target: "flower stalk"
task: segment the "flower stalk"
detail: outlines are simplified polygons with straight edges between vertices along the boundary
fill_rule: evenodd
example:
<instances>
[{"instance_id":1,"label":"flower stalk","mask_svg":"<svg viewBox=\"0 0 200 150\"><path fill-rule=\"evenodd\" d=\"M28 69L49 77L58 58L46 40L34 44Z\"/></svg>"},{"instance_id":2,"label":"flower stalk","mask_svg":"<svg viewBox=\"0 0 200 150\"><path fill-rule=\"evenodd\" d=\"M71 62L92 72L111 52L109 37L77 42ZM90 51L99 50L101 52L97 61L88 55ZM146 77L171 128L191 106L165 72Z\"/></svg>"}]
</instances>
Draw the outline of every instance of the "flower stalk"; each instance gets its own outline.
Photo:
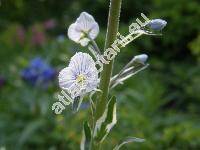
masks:
<instances>
[{"instance_id":1,"label":"flower stalk","mask_svg":"<svg viewBox=\"0 0 200 150\"><path fill-rule=\"evenodd\" d=\"M106 38L105 44L104 51L108 48L109 48L116 38L117 33L118 31L120 14L121 6L121 0L111 0L110 3L110 4L107 29ZM100 90L102 90L102 94L101 94L98 102L98 106L96 112L95 120L97 120L103 113L105 109L107 102L108 95L109 89L110 80L112 73L113 64L114 60L111 60L109 64L104 64L103 70L101 74L100 83Z\"/></svg>"},{"instance_id":2,"label":"flower stalk","mask_svg":"<svg viewBox=\"0 0 200 150\"><path fill-rule=\"evenodd\" d=\"M90 38L89 38L89 36L87 37L90 39L90 42L93 48L98 55L101 55L101 51L96 42L96 41Z\"/></svg>"}]
</instances>

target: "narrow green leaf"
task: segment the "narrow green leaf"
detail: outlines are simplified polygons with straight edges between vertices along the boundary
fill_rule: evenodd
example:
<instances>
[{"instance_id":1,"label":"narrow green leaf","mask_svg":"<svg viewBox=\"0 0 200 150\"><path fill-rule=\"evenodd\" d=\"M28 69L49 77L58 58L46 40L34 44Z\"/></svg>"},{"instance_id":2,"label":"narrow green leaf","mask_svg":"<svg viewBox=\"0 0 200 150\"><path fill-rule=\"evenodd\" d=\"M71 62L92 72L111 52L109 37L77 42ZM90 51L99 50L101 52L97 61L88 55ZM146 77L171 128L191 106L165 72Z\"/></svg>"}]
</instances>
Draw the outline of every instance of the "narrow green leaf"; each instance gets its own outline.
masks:
<instances>
[{"instance_id":1,"label":"narrow green leaf","mask_svg":"<svg viewBox=\"0 0 200 150\"><path fill-rule=\"evenodd\" d=\"M144 139L133 137L128 137L124 140L120 143L120 144L116 146L113 150L118 150L124 145L128 143L135 142L143 142L146 140Z\"/></svg>"},{"instance_id":2,"label":"narrow green leaf","mask_svg":"<svg viewBox=\"0 0 200 150\"><path fill-rule=\"evenodd\" d=\"M116 115L116 98L114 97L112 97L108 103L105 110L103 114L97 121L95 126L94 135L96 141L101 142L104 140L112 128L116 123L117 122Z\"/></svg>"},{"instance_id":3,"label":"narrow green leaf","mask_svg":"<svg viewBox=\"0 0 200 150\"><path fill-rule=\"evenodd\" d=\"M80 146L81 150L89 150L90 146L91 138L91 130L87 122L88 121L84 122L83 128L82 135L81 145Z\"/></svg>"}]
</instances>

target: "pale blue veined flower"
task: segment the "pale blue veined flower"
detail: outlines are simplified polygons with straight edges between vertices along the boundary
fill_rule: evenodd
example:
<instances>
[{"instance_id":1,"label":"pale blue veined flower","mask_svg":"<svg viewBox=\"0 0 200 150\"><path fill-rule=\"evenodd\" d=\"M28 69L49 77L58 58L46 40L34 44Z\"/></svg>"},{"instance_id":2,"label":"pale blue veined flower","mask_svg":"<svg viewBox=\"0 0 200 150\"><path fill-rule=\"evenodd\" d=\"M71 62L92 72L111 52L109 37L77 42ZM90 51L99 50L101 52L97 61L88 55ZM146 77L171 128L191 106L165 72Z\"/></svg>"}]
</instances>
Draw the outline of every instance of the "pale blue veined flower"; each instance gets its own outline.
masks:
<instances>
[{"instance_id":1,"label":"pale blue veined flower","mask_svg":"<svg viewBox=\"0 0 200 150\"><path fill-rule=\"evenodd\" d=\"M78 96L84 96L86 93L91 92L91 91L96 89L98 85L99 81L98 76L98 72L95 66L95 62L94 61L90 55L86 53L78 52L72 57L70 61L69 66L61 70L59 74L59 84L62 89L66 90L71 94L72 98L74 98Z\"/></svg>"},{"instance_id":2,"label":"pale blue veined flower","mask_svg":"<svg viewBox=\"0 0 200 150\"><path fill-rule=\"evenodd\" d=\"M81 44L83 46L87 46L90 40L91 39L95 39L97 36L99 32L99 27L97 23L91 15L86 12L82 12L78 18L77 18L76 22L70 25L68 29L68 36L69 38L77 43Z\"/></svg>"}]
</instances>

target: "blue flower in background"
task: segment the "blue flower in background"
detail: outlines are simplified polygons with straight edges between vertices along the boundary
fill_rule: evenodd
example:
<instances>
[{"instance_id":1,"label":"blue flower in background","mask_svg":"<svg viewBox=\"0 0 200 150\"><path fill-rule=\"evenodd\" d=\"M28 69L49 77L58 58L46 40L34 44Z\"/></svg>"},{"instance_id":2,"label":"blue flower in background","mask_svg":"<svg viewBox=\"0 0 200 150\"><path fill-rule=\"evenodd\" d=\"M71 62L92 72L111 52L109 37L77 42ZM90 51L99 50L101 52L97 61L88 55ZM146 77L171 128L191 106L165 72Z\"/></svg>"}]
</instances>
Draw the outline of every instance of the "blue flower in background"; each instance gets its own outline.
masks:
<instances>
[{"instance_id":1,"label":"blue flower in background","mask_svg":"<svg viewBox=\"0 0 200 150\"><path fill-rule=\"evenodd\" d=\"M35 69L42 70L42 69L47 67L48 65L41 59L43 58L37 57L33 59L30 61L30 67L31 67Z\"/></svg>"},{"instance_id":2,"label":"blue flower in background","mask_svg":"<svg viewBox=\"0 0 200 150\"><path fill-rule=\"evenodd\" d=\"M33 85L39 84L42 85L47 86L51 80L53 80L56 74L56 72L54 68L53 68L48 64L41 58L39 57L35 57L37 58L32 59L29 64L26 68L22 70L21 75L23 79L27 81Z\"/></svg>"},{"instance_id":3,"label":"blue flower in background","mask_svg":"<svg viewBox=\"0 0 200 150\"><path fill-rule=\"evenodd\" d=\"M26 68L23 70L22 69L21 75L23 79L31 83L31 84L35 84L38 78L38 73L35 71L36 70L29 67L28 67Z\"/></svg>"},{"instance_id":4,"label":"blue flower in background","mask_svg":"<svg viewBox=\"0 0 200 150\"><path fill-rule=\"evenodd\" d=\"M167 25L167 22L165 20L159 19L154 19L150 21L147 25L148 27L154 30L160 31L161 30Z\"/></svg>"}]
</instances>

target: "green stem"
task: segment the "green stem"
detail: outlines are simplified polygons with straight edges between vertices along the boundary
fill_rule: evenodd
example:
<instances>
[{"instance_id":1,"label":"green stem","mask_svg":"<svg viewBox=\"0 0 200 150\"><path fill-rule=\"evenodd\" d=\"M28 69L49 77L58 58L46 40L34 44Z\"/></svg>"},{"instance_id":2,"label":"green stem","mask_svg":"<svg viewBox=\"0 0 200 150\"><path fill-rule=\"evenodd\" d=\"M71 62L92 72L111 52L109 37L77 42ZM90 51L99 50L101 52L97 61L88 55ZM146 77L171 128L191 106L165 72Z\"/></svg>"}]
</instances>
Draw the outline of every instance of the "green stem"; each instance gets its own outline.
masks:
<instances>
[{"instance_id":1,"label":"green stem","mask_svg":"<svg viewBox=\"0 0 200 150\"><path fill-rule=\"evenodd\" d=\"M109 13L107 29L106 40L105 44L104 51L111 46L116 38L117 33L118 31L119 21L121 6L121 0L111 0L110 3ZM96 120L102 115L104 111L106 106L109 89L110 80L112 72L113 60L112 60L108 63L110 64L104 64L102 73L101 74L100 86L100 90L102 90L102 93L100 97L98 102L96 114L95 118Z\"/></svg>"}]
</instances>

